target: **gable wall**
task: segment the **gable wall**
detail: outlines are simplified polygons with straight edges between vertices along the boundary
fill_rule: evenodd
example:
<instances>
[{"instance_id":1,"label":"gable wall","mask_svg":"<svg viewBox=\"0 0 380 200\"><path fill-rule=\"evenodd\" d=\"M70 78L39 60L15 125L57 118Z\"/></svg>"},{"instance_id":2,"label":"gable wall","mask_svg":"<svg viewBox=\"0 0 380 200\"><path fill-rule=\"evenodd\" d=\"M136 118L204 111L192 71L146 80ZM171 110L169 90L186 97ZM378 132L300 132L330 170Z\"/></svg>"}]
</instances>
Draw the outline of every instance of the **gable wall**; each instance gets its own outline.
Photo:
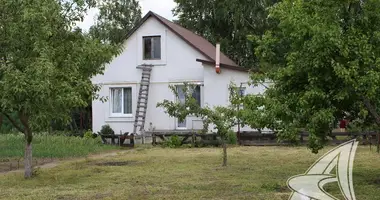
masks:
<instances>
[{"instance_id":1,"label":"gable wall","mask_svg":"<svg viewBox=\"0 0 380 200\"><path fill-rule=\"evenodd\" d=\"M169 84L180 83L186 81L203 82L204 73L202 64L196 61L197 58L206 59L205 57L186 43L174 33L173 33L151 16L134 34L129 37L125 43L123 52L115 58L111 63L107 65L105 70L104 75L98 75L92 79L93 83L103 85L99 95L105 97L110 97L110 87L132 87L132 117L111 117L110 112L110 102L103 103L97 100L93 101L93 132L99 131L102 125L109 124L118 135L120 131L125 132L132 132L140 80L141 80L141 69L136 69L136 66L144 63L158 65L153 68L152 72L149 96L147 116L145 128L149 129L149 123L152 122L156 129L175 129L175 119L170 117L164 113L162 109L156 107L156 103L165 99L174 100L174 96L168 88ZM142 61L142 36L156 35L161 34L162 57L162 61Z\"/></svg>"}]
</instances>

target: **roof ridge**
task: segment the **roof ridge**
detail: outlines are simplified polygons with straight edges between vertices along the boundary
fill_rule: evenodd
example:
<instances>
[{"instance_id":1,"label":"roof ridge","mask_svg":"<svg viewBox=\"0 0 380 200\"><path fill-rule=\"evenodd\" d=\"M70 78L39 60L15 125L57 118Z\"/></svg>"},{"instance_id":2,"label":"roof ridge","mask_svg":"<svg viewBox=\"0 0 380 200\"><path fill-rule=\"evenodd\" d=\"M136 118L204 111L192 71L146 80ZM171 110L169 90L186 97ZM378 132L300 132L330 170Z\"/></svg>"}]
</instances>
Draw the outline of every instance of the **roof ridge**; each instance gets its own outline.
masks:
<instances>
[{"instance_id":1,"label":"roof ridge","mask_svg":"<svg viewBox=\"0 0 380 200\"><path fill-rule=\"evenodd\" d=\"M165 26L184 41L212 62L215 62L216 52L216 47L210 41L188 29L185 28L180 25L173 22L150 10L133 29L127 34L126 38L129 38L148 18L153 17L163 25ZM228 57L222 52L220 52L220 64L222 64L234 67L239 67L235 62Z\"/></svg>"},{"instance_id":2,"label":"roof ridge","mask_svg":"<svg viewBox=\"0 0 380 200\"><path fill-rule=\"evenodd\" d=\"M178 28L182 29L182 30L198 37L198 39L203 40L202 42L204 42L210 45L214 48L214 51L211 53L212 52L207 53L203 52L204 49L199 48L193 45L192 46L202 53L205 54L206 57L214 62L215 62L216 46L202 36L198 34L197 34L190 30L165 18L158 14L152 11L148 11L156 17L165 22L169 23ZM224 60L225 61L224 65L225 64L232 66L239 66L226 55L222 52L220 52L220 61L222 64ZM185 37L180 37L183 39L187 41L191 44L193 43L190 41ZM173 31L182 36L183 35L179 33L175 30L171 30Z\"/></svg>"}]
</instances>

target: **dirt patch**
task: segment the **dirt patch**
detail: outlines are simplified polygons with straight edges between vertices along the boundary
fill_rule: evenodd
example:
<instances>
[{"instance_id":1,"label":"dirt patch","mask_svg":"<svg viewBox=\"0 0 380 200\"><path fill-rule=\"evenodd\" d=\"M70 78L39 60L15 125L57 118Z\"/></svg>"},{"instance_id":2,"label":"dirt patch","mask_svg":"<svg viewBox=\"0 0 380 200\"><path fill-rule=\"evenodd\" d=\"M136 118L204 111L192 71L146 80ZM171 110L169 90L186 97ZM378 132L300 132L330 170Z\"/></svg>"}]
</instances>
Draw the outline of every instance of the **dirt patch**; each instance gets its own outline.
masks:
<instances>
[{"instance_id":1,"label":"dirt patch","mask_svg":"<svg viewBox=\"0 0 380 200\"><path fill-rule=\"evenodd\" d=\"M4 173L10 171L20 170L24 168L24 161L22 158L18 159L14 159L4 159L0 160L0 173ZM42 166L51 164L57 162L57 160L56 159L46 158L40 158L36 159L33 159L33 165L36 166Z\"/></svg>"},{"instance_id":2,"label":"dirt patch","mask_svg":"<svg viewBox=\"0 0 380 200\"><path fill-rule=\"evenodd\" d=\"M95 163L95 165L100 166L123 166L132 165L137 163L137 161L109 161L107 162Z\"/></svg>"},{"instance_id":3,"label":"dirt patch","mask_svg":"<svg viewBox=\"0 0 380 200\"><path fill-rule=\"evenodd\" d=\"M23 158L3 158L1 159L0 160L0 174L4 174L10 172L22 172L24 167L24 163ZM49 158L36 158L38 159L33 159L33 167L38 168L46 169L47 168L52 168L57 166L61 163L59 159ZM123 152L124 151L117 150L119 151L114 151L105 153L93 154L88 156L87 158L94 159L108 158L111 157L116 156ZM79 161L85 159L82 157L80 158L68 158L63 160L66 161L75 161L75 160Z\"/></svg>"}]
</instances>

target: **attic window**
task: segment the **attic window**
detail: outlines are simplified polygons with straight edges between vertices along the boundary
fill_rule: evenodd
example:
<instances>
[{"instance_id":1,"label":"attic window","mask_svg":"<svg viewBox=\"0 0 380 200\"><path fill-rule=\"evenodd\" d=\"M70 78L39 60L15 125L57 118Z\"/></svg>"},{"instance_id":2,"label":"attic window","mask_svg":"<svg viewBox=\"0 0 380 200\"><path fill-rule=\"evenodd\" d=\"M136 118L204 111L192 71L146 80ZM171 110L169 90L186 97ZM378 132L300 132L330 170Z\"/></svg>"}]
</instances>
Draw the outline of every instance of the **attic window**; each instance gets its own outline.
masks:
<instances>
[{"instance_id":1,"label":"attic window","mask_svg":"<svg viewBox=\"0 0 380 200\"><path fill-rule=\"evenodd\" d=\"M147 37L143 37L143 59L146 60L156 60L161 59L161 37L159 36L145 36Z\"/></svg>"}]
</instances>

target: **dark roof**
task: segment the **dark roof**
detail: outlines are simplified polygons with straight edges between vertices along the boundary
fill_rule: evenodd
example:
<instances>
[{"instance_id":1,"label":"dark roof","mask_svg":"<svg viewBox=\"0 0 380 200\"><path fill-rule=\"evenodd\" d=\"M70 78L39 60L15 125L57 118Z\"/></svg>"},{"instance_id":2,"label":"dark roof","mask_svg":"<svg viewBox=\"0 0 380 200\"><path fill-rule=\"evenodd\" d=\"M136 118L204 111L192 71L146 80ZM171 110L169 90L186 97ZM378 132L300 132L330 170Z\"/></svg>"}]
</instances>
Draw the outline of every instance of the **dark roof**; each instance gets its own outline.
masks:
<instances>
[{"instance_id":1,"label":"dark roof","mask_svg":"<svg viewBox=\"0 0 380 200\"><path fill-rule=\"evenodd\" d=\"M182 39L187 43L198 51L203 55L210 60L205 60L197 59L197 61L204 63L211 64L215 64L216 47L208 41L202 37L183 27L170 21L159 15L151 11L149 11L142 19L139 24L135 27L127 34L127 38L131 36L149 17L153 17L159 21L159 22L165 26ZM221 52L220 55L220 66L227 68L240 70L245 71L249 71L237 65L237 64Z\"/></svg>"}]
</instances>

